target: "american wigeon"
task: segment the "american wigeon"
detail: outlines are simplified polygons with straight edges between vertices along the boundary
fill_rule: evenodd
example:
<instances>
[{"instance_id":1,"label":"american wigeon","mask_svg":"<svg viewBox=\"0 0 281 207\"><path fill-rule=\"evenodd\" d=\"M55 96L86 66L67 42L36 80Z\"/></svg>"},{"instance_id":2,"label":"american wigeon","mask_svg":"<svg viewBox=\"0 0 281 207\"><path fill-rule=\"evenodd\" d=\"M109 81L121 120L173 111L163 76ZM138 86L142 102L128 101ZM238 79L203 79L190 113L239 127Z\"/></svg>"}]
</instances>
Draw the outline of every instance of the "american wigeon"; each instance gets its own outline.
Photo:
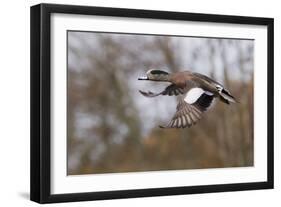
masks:
<instances>
[{"instance_id":1,"label":"american wigeon","mask_svg":"<svg viewBox=\"0 0 281 207\"><path fill-rule=\"evenodd\" d=\"M225 89L223 85L204 75L198 73L187 71L178 72L174 73L170 73L163 71L154 69L147 71L146 76L138 78L138 80L162 81L166 82L170 82L172 83L161 92L157 93L140 91L141 94L147 97L155 97L161 95L170 95L168 96L176 95L174 96L181 95L180 99L176 108L176 112L170 122L165 126L159 126L162 128L182 128L189 127L195 124L201 117L203 112L206 111L211 104L214 98L219 98L223 102L227 104L231 102L235 103L236 101L234 97Z\"/></svg>"}]
</instances>

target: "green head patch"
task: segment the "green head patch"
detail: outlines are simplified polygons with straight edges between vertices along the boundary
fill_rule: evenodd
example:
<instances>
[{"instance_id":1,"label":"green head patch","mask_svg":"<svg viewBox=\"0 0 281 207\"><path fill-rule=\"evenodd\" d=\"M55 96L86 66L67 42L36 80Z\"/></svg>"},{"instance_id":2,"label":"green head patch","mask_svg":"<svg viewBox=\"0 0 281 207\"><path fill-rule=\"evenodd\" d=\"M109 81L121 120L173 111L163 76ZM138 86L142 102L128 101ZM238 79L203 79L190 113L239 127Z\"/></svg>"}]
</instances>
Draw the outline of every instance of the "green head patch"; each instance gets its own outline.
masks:
<instances>
[{"instance_id":1,"label":"green head patch","mask_svg":"<svg viewBox=\"0 0 281 207\"><path fill-rule=\"evenodd\" d=\"M158 70L151 70L150 73L154 75L168 75L169 73L164 71Z\"/></svg>"}]
</instances>

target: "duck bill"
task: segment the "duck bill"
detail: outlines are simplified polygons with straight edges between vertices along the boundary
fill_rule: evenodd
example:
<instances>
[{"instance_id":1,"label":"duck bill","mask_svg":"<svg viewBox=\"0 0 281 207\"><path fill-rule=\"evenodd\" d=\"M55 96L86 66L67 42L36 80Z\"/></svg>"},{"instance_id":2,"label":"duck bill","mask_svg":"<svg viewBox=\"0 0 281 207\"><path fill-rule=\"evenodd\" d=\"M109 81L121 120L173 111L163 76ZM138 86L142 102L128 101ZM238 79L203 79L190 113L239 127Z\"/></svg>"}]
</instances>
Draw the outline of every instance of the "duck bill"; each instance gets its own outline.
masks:
<instances>
[{"instance_id":1,"label":"duck bill","mask_svg":"<svg viewBox=\"0 0 281 207\"><path fill-rule=\"evenodd\" d=\"M149 80L147 76L141 76L143 77L139 77L138 80Z\"/></svg>"}]
</instances>

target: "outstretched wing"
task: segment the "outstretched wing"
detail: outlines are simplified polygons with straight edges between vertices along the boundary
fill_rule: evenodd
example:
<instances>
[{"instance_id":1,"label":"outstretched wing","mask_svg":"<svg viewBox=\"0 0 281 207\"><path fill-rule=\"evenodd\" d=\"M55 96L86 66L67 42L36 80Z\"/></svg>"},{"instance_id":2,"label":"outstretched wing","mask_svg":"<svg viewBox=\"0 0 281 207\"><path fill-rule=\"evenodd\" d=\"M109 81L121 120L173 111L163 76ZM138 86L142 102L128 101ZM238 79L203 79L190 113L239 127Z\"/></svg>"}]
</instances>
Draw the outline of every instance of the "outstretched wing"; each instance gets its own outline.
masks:
<instances>
[{"instance_id":1,"label":"outstretched wing","mask_svg":"<svg viewBox=\"0 0 281 207\"><path fill-rule=\"evenodd\" d=\"M211 104L214 98L213 94L200 88L194 88L189 91L185 97L180 100L177 106L177 110L175 114L169 123L165 126L159 126L162 128L182 128L189 127L197 123L198 120L202 118L202 113L207 110L207 109Z\"/></svg>"},{"instance_id":2,"label":"outstretched wing","mask_svg":"<svg viewBox=\"0 0 281 207\"><path fill-rule=\"evenodd\" d=\"M179 87L174 84L172 84L170 85L163 90L162 92L158 93L154 93L150 91L146 92L139 90L139 92L143 95L147 97L153 97L161 95L167 95L171 96L174 95L176 96L180 94L184 94L184 89L183 89Z\"/></svg>"}]
</instances>

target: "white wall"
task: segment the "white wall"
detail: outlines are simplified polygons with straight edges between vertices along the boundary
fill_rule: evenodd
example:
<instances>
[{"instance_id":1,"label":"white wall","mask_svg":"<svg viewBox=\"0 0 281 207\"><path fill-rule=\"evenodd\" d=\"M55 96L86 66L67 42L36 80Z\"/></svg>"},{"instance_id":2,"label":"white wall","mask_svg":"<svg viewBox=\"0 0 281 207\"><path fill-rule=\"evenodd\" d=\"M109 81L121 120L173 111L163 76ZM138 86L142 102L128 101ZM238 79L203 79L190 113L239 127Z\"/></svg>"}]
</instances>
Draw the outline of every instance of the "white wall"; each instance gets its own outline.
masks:
<instances>
[{"instance_id":1,"label":"white wall","mask_svg":"<svg viewBox=\"0 0 281 207\"><path fill-rule=\"evenodd\" d=\"M77 4L99 6L122 7L142 9L167 10L188 12L211 13L252 16L275 17L275 57L281 57L281 51L280 39L281 35L281 19L280 6L277 1L256 1L234 0L230 1L220 0L205 1L201 0L187 1L158 1L146 0L139 1L125 0L121 1L113 0L85 1L87 0L76 1L72 0L68 1L20 1L11 1L1 2L1 18L0 46L1 50L0 67L1 74L0 89L1 93L0 110L0 138L2 142L0 145L0 161L1 165L0 182L0 193L1 197L0 202L0 206L35 206L36 204L28 200L29 194L29 7L40 2L51 3L60 3ZM54 206L140 206L151 205L174 206L207 206L243 206L259 204L262 206L271 203L281 203L280 174L281 165L280 162L280 128L277 123L280 123L280 108L275 108L275 167L275 190L266 190L242 192L220 193L147 198L128 199L109 201L99 201L91 202L55 204ZM281 63L280 58L275 58L275 106L281 106L280 97L281 81L276 78L280 76Z\"/></svg>"}]
</instances>

